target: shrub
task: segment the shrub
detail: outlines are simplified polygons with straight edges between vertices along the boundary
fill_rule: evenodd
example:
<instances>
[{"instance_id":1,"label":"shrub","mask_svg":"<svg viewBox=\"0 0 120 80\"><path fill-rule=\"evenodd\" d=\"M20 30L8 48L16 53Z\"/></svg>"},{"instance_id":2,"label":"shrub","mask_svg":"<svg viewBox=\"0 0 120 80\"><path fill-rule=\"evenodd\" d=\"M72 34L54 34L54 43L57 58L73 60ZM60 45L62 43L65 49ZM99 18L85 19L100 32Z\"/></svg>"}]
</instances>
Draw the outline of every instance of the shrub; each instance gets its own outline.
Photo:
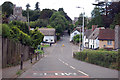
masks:
<instances>
[{"instance_id":1,"label":"shrub","mask_svg":"<svg viewBox=\"0 0 120 80\"><path fill-rule=\"evenodd\" d=\"M104 67L115 68L113 69L118 69L118 64L117 66L118 60L117 62L118 57L118 53L114 51L110 51L98 50L85 50L81 52L77 52L75 56L75 58L79 59L79 60L88 62L94 64L99 65Z\"/></svg>"},{"instance_id":2,"label":"shrub","mask_svg":"<svg viewBox=\"0 0 120 80\"><path fill-rule=\"evenodd\" d=\"M8 25L6 24L2 24L2 37L7 38L11 36L10 33L10 29Z\"/></svg>"}]
</instances>

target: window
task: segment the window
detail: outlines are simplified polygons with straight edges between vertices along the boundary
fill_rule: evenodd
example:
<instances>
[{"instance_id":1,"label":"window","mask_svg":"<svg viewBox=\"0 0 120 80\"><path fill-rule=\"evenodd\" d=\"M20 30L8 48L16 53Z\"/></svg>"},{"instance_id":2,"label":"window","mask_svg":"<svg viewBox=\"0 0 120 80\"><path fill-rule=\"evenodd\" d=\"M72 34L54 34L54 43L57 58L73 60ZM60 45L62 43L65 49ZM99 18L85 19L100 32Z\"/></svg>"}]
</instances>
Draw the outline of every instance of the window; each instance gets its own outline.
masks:
<instances>
[{"instance_id":1,"label":"window","mask_svg":"<svg viewBox=\"0 0 120 80\"><path fill-rule=\"evenodd\" d=\"M75 36L77 33L74 33Z\"/></svg>"},{"instance_id":2,"label":"window","mask_svg":"<svg viewBox=\"0 0 120 80\"><path fill-rule=\"evenodd\" d=\"M51 42L53 41L52 39Z\"/></svg>"},{"instance_id":3,"label":"window","mask_svg":"<svg viewBox=\"0 0 120 80\"><path fill-rule=\"evenodd\" d=\"M49 41L47 39L44 41Z\"/></svg>"},{"instance_id":4,"label":"window","mask_svg":"<svg viewBox=\"0 0 120 80\"><path fill-rule=\"evenodd\" d=\"M112 45L112 41L107 41L107 45Z\"/></svg>"}]
</instances>

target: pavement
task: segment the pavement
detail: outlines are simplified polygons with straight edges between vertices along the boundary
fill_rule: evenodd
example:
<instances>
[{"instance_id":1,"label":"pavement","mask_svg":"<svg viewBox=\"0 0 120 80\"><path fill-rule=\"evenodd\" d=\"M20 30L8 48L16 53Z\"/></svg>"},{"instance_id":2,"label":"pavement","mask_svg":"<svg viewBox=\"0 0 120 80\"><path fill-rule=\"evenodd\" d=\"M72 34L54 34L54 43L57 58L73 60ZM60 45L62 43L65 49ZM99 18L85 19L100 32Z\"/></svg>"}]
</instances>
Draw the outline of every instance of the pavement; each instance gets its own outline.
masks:
<instances>
[{"instance_id":1,"label":"pavement","mask_svg":"<svg viewBox=\"0 0 120 80\"><path fill-rule=\"evenodd\" d=\"M29 69L20 76L17 78L118 78L118 71L116 70L110 69L95 65L89 63L83 62L79 60L74 59L72 56L73 51L75 51L79 49L78 46L74 45L73 44L69 42L69 37L66 33L64 36L65 37L62 37L60 41L58 41L55 45L54 43L51 47L45 48L45 57L40 60ZM61 45L65 44L64 45L64 46Z\"/></svg>"},{"instance_id":2,"label":"pavement","mask_svg":"<svg viewBox=\"0 0 120 80\"><path fill-rule=\"evenodd\" d=\"M30 60L28 60L24 62L23 63L23 70L20 70L20 65L9 67L2 69L2 78L17 78L19 75L15 74L19 71L21 71L21 73L20 74L24 73L26 71L32 67L32 65L33 65L37 62L34 57L32 60L32 63L30 63Z\"/></svg>"}]
</instances>

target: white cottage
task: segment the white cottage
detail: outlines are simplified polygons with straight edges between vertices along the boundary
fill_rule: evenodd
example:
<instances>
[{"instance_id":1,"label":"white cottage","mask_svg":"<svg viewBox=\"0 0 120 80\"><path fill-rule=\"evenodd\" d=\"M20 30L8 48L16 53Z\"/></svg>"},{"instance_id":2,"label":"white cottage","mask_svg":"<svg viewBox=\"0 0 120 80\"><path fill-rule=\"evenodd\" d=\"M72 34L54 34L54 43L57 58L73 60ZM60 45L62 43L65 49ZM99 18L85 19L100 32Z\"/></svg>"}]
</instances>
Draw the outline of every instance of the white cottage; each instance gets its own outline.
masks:
<instances>
[{"instance_id":1,"label":"white cottage","mask_svg":"<svg viewBox=\"0 0 120 80\"><path fill-rule=\"evenodd\" d=\"M43 41L49 43L55 43L56 42L55 29L53 28L39 28L40 32L44 34L44 37Z\"/></svg>"},{"instance_id":2,"label":"white cottage","mask_svg":"<svg viewBox=\"0 0 120 80\"><path fill-rule=\"evenodd\" d=\"M89 48L89 42L88 38L91 34L92 33L92 29L86 29L84 35L84 46L85 48Z\"/></svg>"},{"instance_id":3,"label":"white cottage","mask_svg":"<svg viewBox=\"0 0 120 80\"><path fill-rule=\"evenodd\" d=\"M72 33L70 34L70 41L72 41L74 36L76 36L77 34L81 34L81 31L83 31L81 30L82 28L81 27L77 27L72 31ZM81 30L81 31L80 30Z\"/></svg>"},{"instance_id":4,"label":"white cottage","mask_svg":"<svg viewBox=\"0 0 120 80\"><path fill-rule=\"evenodd\" d=\"M99 42L98 37L100 29L106 29L103 27L99 28L95 28L95 29L92 33L88 38L89 42L89 48L94 49L100 48L99 47Z\"/></svg>"}]
</instances>

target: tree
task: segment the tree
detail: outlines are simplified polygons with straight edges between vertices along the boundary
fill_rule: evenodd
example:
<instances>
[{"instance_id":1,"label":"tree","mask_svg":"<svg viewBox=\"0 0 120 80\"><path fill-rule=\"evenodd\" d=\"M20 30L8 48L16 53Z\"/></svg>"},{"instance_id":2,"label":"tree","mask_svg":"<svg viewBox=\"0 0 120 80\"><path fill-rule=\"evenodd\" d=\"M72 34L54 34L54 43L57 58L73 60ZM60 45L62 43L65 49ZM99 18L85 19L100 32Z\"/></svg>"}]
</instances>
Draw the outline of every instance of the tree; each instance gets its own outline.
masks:
<instances>
[{"instance_id":1,"label":"tree","mask_svg":"<svg viewBox=\"0 0 120 80\"><path fill-rule=\"evenodd\" d=\"M65 17L60 14L62 13L58 12L56 12L51 16L50 21L50 25L54 28L56 29L56 33L62 34L65 29L66 31L67 27L68 29L69 23Z\"/></svg>"},{"instance_id":2,"label":"tree","mask_svg":"<svg viewBox=\"0 0 120 80\"><path fill-rule=\"evenodd\" d=\"M83 14L81 13L78 19L78 20L75 24L76 26L81 25L82 27L83 23ZM84 26L87 26L87 17L84 16Z\"/></svg>"},{"instance_id":3,"label":"tree","mask_svg":"<svg viewBox=\"0 0 120 80\"><path fill-rule=\"evenodd\" d=\"M116 14L114 18L113 22L110 26L111 29L114 29L115 27L115 25L120 25L120 13L118 14Z\"/></svg>"},{"instance_id":4,"label":"tree","mask_svg":"<svg viewBox=\"0 0 120 80\"><path fill-rule=\"evenodd\" d=\"M48 9L43 9L40 14L40 19L48 19L52 16L53 12L52 10Z\"/></svg>"},{"instance_id":5,"label":"tree","mask_svg":"<svg viewBox=\"0 0 120 80\"><path fill-rule=\"evenodd\" d=\"M40 10L39 6L39 2L36 2L35 6L35 10Z\"/></svg>"},{"instance_id":6,"label":"tree","mask_svg":"<svg viewBox=\"0 0 120 80\"><path fill-rule=\"evenodd\" d=\"M71 23L72 23L72 22L71 18L66 14L68 13L65 13L63 8L59 8L58 10L61 14L62 15Z\"/></svg>"},{"instance_id":7,"label":"tree","mask_svg":"<svg viewBox=\"0 0 120 80\"><path fill-rule=\"evenodd\" d=\"M94 25L98 25L98 28L100 26L104 26L103 19L103 18L100 12L100 8L95 7L91 14L92 14L92 18L90 22L89 22L87 26L89 27L87 28L91 28L93 24Z\"/></svg>"},{"instance_id":8,"label":"tree","mask_svg":"<svg viewBox=\"0 0 120 80\"><path fill-rule=\"evenodd\" d=\"M37 27L36 29L30 32L30 33L32 40L32 47L36 49L37 49L38 45L40 45L40 44L43 40L44 36L38 29Z\"/></svg>"},{"instance_id":9,"label":"tree","mask_svg":"<svg viewBox=\"0 0 120 80\"><path fill-rule=\"evenodd\" d=\"M16 26L22 31L27 34L29 34L29 30L28 26L26 22L17 21L13 21L9 23L9 25L10 27L15 26Z\"/></svg>"},{"instance_id":10,"label":"tree","mask_svg":"<svg viewBox=\"0 0 120 80\"><path fill-rule=\"evenodd\" d=\"M8 1L6 3L5 1L2 5L2 14L6 14L7 19L12 13L13 15L13 3Z\"/></svg>"},{"instance_id":11,"label":"tree","mask_svg":"<svg viewBox=\"0 0 120 80\"><path fill-rule=\"evenodd\" d=\"M80 39L80 35L78 34L73 37L73 42L78 43L81 41L82 43L82 34Z\"/></svg>"}]
</instances>

